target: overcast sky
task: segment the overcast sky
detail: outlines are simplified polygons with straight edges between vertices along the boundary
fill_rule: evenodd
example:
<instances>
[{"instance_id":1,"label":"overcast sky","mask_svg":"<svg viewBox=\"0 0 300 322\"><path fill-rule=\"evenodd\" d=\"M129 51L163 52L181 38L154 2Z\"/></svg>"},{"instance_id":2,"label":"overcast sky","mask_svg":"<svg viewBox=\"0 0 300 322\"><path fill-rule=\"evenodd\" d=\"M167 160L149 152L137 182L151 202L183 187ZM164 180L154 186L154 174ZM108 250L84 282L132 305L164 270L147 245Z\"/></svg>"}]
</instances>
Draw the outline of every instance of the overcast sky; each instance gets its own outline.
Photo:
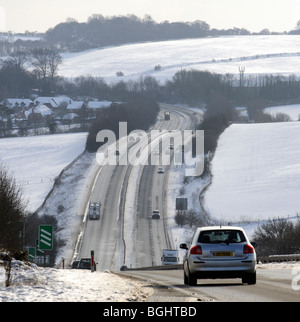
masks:
<instances>
[{"instance_id":1,"label":"overcast sky","mask_svg":"<svg viewBox=\"0 0 300 322\"><path fill-rule=\"evenodd\" d=\"M157 22L161 22L166 20L173 21L189 21L202 20L208 23L211 28L226 29L235 27L247 29L254 32L267 28L271 31L289 31L293 29L300 18L300 0L0 0L0 30L4 31L23 32L27 30L43 32L70 17L82 22L87 21L87 18L93 14L101 14L105 16L134 14L141 18L147 13Z\"/></svg>"}]
</instances>

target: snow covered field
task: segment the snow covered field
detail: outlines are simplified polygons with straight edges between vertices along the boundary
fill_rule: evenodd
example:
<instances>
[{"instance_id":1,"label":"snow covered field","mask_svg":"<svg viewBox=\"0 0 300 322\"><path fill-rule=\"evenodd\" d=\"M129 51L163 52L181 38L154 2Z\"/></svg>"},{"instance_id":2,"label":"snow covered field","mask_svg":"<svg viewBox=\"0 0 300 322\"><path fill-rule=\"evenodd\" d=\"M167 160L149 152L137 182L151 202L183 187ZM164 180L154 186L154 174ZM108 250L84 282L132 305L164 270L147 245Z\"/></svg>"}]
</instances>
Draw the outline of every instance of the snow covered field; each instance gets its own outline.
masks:
<instances>
[{"instance_id":1,"label":"snow covered field","mask_svg":"<svg viewBox=\"0 0 300 322\"><path fill-rule=\"evenodd\" d=\"M0 160L2 160L8 169L9 173L16 179L23 189L23 195L26 202L28 201L27 211L35 211L42 204L46 196L53 186L54 180L66 166L84 151L86 141L87 133L77 133L75 134L64 134L22 137L0 139Z\"/></svg>"},{"instance_id":2,"label":"snow covered field","mask_svg":"<svg viewBox=\"0 0 300 322\"><path fill-rule=\"evenodd\" d=\"M63 53L63 63L59 69L59 74L70 78L82 75L89 75L101 77L109 83L123 80L138 79L142 76L150 75L162 82L172 78L175 73L183 68L205 70L223 74L230 73L238 76L240 65L246 68L245 75L250 74L300 74L300 35L268 35L266 36L226 36L211 38L190 39L159 42L152 42L95 49L77 53ZM115 76L118 71L123 71L124 77ZM162 66L158 72L153 69L156 65Z\"/></svg>"},{"instance_id":3,"label":"snow covered field","mask_svg":"<svg viewBox=\"0 0 300 322\"><path fill-rule=\"evenodd\" d=\"M299 186L300 176L300 122L285 122L283 123L248 124L234 124L225 130L219 140L217 149L211 165L212 183L205 194L205 206L212 216L222 222L244 221L282 217L297 217L300 211Z\"/></svg>"},{"instance_id":4,"label":"snow covered field","mask_svg":"<svg viewBox=\"0 0 300 322\"><path fill-rule=\"evenodd\" d=\"M295 104L291 105L277 106L266 108L265 107L264 112L268 113L274 116L278 113L283 113L289 115L292 121L298 121L300 118L300 104Z\"/></svg>"},{"instance_id":5,"label":"snow covered field","mask_svg":"<svg viewBox=\"0 0 300 322\"><path fill-rule=\"evenodd\" d=\"M153 292L153 287L150 287L148 283L128 278L124 278L108 272L96 272L92 273L88 270L53 269L37 267L35 264L28 266L19 261L15 261L12 278L12 283L10 287L5 288L5 276L3 267L0 266L0 302L120 302L145 301Z\"/></svg>"}]
</instances>

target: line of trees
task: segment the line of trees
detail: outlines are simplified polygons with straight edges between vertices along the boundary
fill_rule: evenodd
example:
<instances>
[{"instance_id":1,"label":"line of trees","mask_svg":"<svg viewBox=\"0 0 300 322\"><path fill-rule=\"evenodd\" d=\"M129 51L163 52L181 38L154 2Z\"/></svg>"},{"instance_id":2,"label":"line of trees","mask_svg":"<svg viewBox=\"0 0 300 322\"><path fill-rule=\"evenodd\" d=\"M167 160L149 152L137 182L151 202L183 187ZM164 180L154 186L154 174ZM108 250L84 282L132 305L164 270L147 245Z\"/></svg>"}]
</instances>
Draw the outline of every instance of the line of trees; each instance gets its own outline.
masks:
<instances>
[{"instance_id":1,"label":"line of trees","mask_svg":"<svg viewBox=\"0 0 300 322\"><path fill-rule=\"evenodd\" d=\"M62 63L62 58L58 51L50 48L37 48L27 52L21 51L15 52L7 59L6 59L1 62L0 75L0 100L9 97L29 97L32 93L32 89L37 89L38 92L46 96L52 93L56 90L56 78L59 65ZM32 71L29 71L28 64L31 66Z\"/></svg>"},{"instance_id":2,"label":"line of trees","mask_svg":"<svg viewBox=\"0 0 300 322\"><path fill-rule=\"evenodd\" d=\"M300 222L299 220L294 223L281 218L270 220L260 226L255 230L253 238L256 243L257 241L257 251L258 255L265 256L271 255L294 254L299 254L300 250Z\"/></svg>"},{"instance_id":3,"label":"line of trees","mask_svg":"<svg viewBox=\"0 0 300 322\"><path fill-rule=\"evenodd\" d=\"M13 42L13 35L9 34L4 35L0 40L0 56L6 56L18 51L30 52L33 49L54 47L62 51L80 51L92 48L97 48L107 46L149 41L159 41L192 38L197 38L209 36L234 35L260 35L287 34L296 35L300 34L300 25L299 21L293 30L281 33L273 32L266 28L258 32L251 32L244 28L238 28L222 29L210 28L210 25L204 21L198 20L191 22L169 22L168 20L158 23L152 19L151 15L145 15L142 19L132 14L124 16L111 16L105 17L100 14L93 14L87 20L87 22L79 22L73 18L69 18L64 22L58 24L54 27L49 29L45 34L37 34L33 40L28 40L18 39Z\"/></svg>"},{"instance_id":4,"label":"line of trees","mask_svg":"<svg viewBox=\"0 0 300 322\"><path fill-rule=\"evenodd\" d=\"M272 32L266 28L257 33L252 33L248 30L244 28L217 29L213 28L211 29L209 24L202 20L198 20L191 22L174 22L164 21L160 23L155 22L150 15L145 15L142 19L134 15L105 17L100 14L94 14L85 22L79 23L76 19L68 18L66 22L60 23L46 32L45 37L45 41L50 44L61 50L78 51L105 46L148 41L157 41L172 40L190 38L197 38L209 36L232 35L262 35L281 34L276 32ZM282 34L299 34L299 29L288 32Z\"/></svg>"},{"instance_id":5,"label":"line of trees","mask_svg":"<svg viewBox=\"0 0 300 322\"><path fill-rule=\"evenodd\" d=\"M103 143L96 142L96 137L99 131L104 130L112 130L118 140L119 137L119 122L127 122L127 127L128 133L136 129L143 130L148 130L150 126L156 121L159 110L159 106L156 101L149 97L142 95L135 95L125 103L119 104L113 104L108 108L101 109L98 114L90 129L86 143L86 150L90 152L96 152Z\"/></svg>"},{"instance_id":6,"label":"line of trees","mask_svg":"<svg viewBox=\"0 0 300 322\"><path fill-rule=\"evenodd\" d=\"M191 106L198 106L209 103L214 95L222 96L234 106L248 106L253 120L257 111L277 103L294 102L300 101L300 78L294 75L286 76L260 75L256 77L245 77L242 87L238 85L238 81L230 74L223 75L206 71L192 70L187 70L183 69L174 74L173 78L162 84L155 78L151 76L142 77L138 80L133 80L126 82L122 81L108 85L101 77L85 76L80 76L71 81L67 79L60 78L56 86L59 92L73 97L78 96L87 96L114 101L118 100L125 101L134 93L144 94L162 102L187 104Z\"/></svg>"},{"instance_id":7,"label":"line of trees","mask_svg":"<svg viewBox=\"0 0 300 322\"><path fill-rule=\"evenodd\" d=\"M76 20L69 18L66 22L61 23L50 29L45 33L45 40L52 45L61 50L79 51L91 48L101 47L111 45L118 45L122 44L149 41L156 41L187 38L195 38L207 36L210 29L209 25L203 21L197 21L189 23L177 22L171 23L167 20L162 23L156 23L148 14L142 19L134 15L105 17L100 14L94 14L89 17L87 22L80 23Z\"/></svg>"}]
</instances>

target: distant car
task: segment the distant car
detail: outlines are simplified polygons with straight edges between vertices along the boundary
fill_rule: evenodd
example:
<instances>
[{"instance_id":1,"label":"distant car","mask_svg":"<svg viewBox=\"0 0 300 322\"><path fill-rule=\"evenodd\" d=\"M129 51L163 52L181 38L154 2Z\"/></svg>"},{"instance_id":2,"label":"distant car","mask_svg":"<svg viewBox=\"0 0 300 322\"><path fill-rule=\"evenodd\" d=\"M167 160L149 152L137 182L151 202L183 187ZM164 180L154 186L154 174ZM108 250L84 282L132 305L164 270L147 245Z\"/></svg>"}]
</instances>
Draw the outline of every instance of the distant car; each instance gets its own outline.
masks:
<instances>
[{"instance_id":1,"label":"distant car","mask_svg":"<svg viewBox=\"0 0 300 322\"><path fill-rule=\"evenodd\" d=\"M116 150L115 153L116 156L119 156L120 154L119 150Z\"/></svg>"},{"instance_id":2,"label":"distant car","mask_svg":"<svg viewBox=\"0 0 300 322\"><path fill-rule=\"evenodd\" d=\"M90 202L89 209L89 219L91 220L96 219L94 220L99 220L100 218L100 211L101 203L99 202Z\"/></svg>"},{"instance_id":3,"label":"distant car","mask_svg":"<svg viewBox=\"0 0 300 322\"><path fill-rule=\"evenodd\" d=\"M164 173L164 169L161 167L160 166L157 170L158 175L159 174L163 174Z\"/></svg>"},{"instance_id":4,"label":"distant car","mask_svg":"<svg viewBox=\"0 0 300 322\"><path fill-rule=\"evenodd\" d=\"M79 263L78 266L79 269L89 269L90 271L91 267L91 258L82 258Z\"/></svg>"},{"instance_id":5,"label":"distant car","mask_svg":"<svg viewBox=\"0 0 300 322\"><path fill-rule=\"evenodd\" d=\"M226 226L222 227L212 226L199 228L195 231L190 248L185 244L181 244L179 248L187 250L183 260L184 264L184 284L193 286L197 284L197 279L206 278L242 278L243 283L256 284L256 255L254 247L249 241L244 230L239 227Z\"/></svg>"},{"instance_id":6,"label":"distant car","mask_svg":"<svg viewBox=\"0 0 300 322\"><path fill-rule=\"evenodd\" d=\"M77 269L78 268L79 260L76 260L72 262L71 268L73 269Z\"/></svg>"},{"instance_id":7,"label":"distant car","mask_svg":"<svg viewBox=\"0 0 300 322\"><path fill-rule=\"evenodd\" d=\"M152 213L152 219L160 219L160 214L159 210L153 210Z\"/></svg>"},{"instance_id":8,"label":"distant car","mask_svg":"<svg viewBox=\"0 0 300 322\"><path fill-rule=\"evenodd\" d=\"M87 269L91 270L91 258L81 258L79 262L77 268L80 269ZM94 262L94 269L96 272L96 264L98 263Z\"/></svg>"}]
</instances>

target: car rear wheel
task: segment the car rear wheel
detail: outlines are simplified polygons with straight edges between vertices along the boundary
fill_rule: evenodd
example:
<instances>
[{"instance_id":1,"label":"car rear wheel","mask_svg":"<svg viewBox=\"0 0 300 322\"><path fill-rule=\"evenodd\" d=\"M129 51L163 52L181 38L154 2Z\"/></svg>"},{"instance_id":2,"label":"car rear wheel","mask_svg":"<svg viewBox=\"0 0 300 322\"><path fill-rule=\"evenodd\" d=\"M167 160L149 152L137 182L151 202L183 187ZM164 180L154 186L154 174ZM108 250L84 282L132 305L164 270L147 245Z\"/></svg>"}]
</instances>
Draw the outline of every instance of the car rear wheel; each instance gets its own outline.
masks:
<instances>
[{"instance_id":1,"label":"car rear wheel","mask_svg":"<svg viewBox=\"0 0 300 322\"><path fill-rule=\"evenodd\" d=\"M186 269L184 269L184 284L187 285L192 286L196 286L197 284L197 279L194 273L193 275L189 270L187 263L186 265ZM187 269L187 274L186 272Z\"/></svg>"},{"instance_id":2,"label":"car rear wheel","mask_svg":"<svg viewBox=\"0 0 300 322\"><path fill-rule=\"evenodd\" d=\"M252 285L256 284L256 272L252 273L250 273L245 275L244 277L243 275L242 282L244 283L248 283L246 284Z\"/></svg>"}]
</instances>

